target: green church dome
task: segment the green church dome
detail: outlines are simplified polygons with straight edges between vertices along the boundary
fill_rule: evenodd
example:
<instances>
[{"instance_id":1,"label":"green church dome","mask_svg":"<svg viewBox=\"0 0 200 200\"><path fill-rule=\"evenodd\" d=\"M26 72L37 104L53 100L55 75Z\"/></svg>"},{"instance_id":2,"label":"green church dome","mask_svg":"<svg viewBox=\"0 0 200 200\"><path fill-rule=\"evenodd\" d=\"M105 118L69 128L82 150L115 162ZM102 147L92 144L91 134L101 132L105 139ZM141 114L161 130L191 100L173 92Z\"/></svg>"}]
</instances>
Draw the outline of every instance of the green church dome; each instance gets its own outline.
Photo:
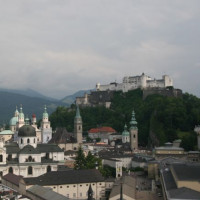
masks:
<instances>
[{"instance_id":1,"label":"green church dome","mask_svg":"<svg viewBox=\"0 0 200 200\"><path fill-rule=\"evenodd\" d=\"M10 120L9 125L11 126L15 126L16 125L18 121L18 117L12 117Z\"/></svg>"},{"instance_id":2,"label":"green church dome","mask_svg":"<svg viewBox=\"0 0 200 200\"><path fill-rule=\"evenodd\" d=\"M48 118L48 115L46 105L45 105L44 109L43 118Z\"/></svg>"},{"instance_id":3,"label":"green church dome","mask_svg":"<svg viewBox=\"0 0 200 200\"><path fill-rule=\"evenodd\" d=\"M122 136L129 136L130 135L128 130L127 132L127 125L125 123L124 130L122 133Z\"/></svg>"}]
</instances>

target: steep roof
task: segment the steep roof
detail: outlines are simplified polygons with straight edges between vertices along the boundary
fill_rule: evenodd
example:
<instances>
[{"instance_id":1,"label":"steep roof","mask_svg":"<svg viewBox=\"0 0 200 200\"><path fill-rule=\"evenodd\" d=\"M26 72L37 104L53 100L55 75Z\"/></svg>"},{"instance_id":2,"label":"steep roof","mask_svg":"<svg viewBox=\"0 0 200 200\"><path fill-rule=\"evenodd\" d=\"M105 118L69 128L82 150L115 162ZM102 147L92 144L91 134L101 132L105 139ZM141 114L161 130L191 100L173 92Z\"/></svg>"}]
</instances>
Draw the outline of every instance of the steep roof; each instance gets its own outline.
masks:
<instances>
[{"instance_id":1,"label":"steep roof","mask_svg":"<svg viewBox=\"0 0 200 200\"><path fill-rule=\"evenodd\" d=\"M100 127L98 128L92 128L87 132L90 133L100 133L107 132L116 133L116 130L111 127Z\"/></svg>"},{"instance_id":2,"label":"steep roof","mask_svg":"<svg viewBox=\"0 0 200 200\"><path fill-rule=\"evenodd\" d=\"M38 184L43 186L48 185L56 185L67 184L86 183L101 182L105 180L98 170L94 169L90 169L88 170L77 170L59 171L53 171L45 174L38 177L30 178L24 178L25 183L28 185L33 185Z\"/></svg>"},{"instance_id":3,"label":"steep roof","mask_svg":"<svg viewBox=\"0 0 200 200\"><path fill-rule=\"evenodd\" d=\"M74 139L74 135L73 133L69 133L66 129L67 128L58 128L57 127L56 132L53 136L51 140L50 139L49 143L57 143L55 144L64 143L75 143L76 141L75 137Z\"/></svg>"},{"instance_id":4,"label":"steep roof","mask_svg":"<svg viewBox=\"0 0 200 200\"><path fill-rule=\"evenodd\" d=\"M19 186L19 182L22 177L23 179L23 176L19 176L14 174L9 173L7 174L1 178L15 185Z\"/></svg>"}]
</instances>

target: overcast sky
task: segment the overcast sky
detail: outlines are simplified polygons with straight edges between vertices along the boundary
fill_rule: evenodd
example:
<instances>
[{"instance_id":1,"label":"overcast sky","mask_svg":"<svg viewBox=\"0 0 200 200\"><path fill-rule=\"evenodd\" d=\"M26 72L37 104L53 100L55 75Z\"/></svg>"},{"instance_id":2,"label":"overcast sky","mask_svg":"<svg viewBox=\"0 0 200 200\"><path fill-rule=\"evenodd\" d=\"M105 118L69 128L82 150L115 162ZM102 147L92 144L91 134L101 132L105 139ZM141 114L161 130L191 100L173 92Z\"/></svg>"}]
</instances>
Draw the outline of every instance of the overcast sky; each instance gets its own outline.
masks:
<instances>
[{"instance_id":1,"label":"overcast sky","mask_svg":"<svg viewBox=\"0 0 200 200\"><path fill-rule=\"evenodd\" d=\"M82 89L90 89L94 88L97 82L104 84L115 81L120 82L125 75L133 76L142 74L142 72L154 78L160 79L163 74L166 74L173 78L174 86L190 93L200 96L200 0L16 0L0 0L0 87L16 89L30 88L36 90L45 95L53 97L60 98Z\"/></svg>"}]
</instances>

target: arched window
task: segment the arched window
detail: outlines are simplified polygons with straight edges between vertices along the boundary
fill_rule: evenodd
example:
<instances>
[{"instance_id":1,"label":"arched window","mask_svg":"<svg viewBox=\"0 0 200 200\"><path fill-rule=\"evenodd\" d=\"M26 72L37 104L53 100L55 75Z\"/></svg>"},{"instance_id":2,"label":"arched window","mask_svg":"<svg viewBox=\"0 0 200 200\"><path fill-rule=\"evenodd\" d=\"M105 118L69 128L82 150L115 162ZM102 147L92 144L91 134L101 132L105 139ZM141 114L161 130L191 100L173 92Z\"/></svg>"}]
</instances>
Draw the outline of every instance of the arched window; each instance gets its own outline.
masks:
<instances>
[{"instance_id":1,"label":"arched window","mask_svg":"<svg viewBox=\"0 0 200 200\"><path fill-rule=\"evenodd\" d=\"M28 168L28 175L32 175L32 167L30 165Z\"/></svg>"},{"instance_id":2,"label":"arched window","mask_svg":"<svg viewBox=\"0 0 200 200\"><path fill-rule=\"evenodd\" d=\"M49 159L49 153L46 153L46 159Z\"/></svg>"},{"instance_id":3,"label":"arched window","mask_svg":"<svg viewBox=\"0 0 200 200\"><path fill-rule=\"evenodd\" d=\"M0 155L0 162L3 162L3 155Z\"/></svg>"},{"instance_id":4,"label":"arched window","mask_svg":"<svg viewBox=\"0 0 200 200\"><path fill-rule=\"evenodd\" d=\"M79 126L79 130L81 130L81 126Z\"/></svg>"},{"instance_id":5,"label":"arched window","mask_svg":"<svg viewBox=\"0 0 200 200\"><path fill-rule=\"evenodd\" d=\"M47 166L47 172L51 172L51 166Z\"/></svg>"},{"instance_id":6,"label":"arched window","mask_svg":"<svg viewBox=\"0 0 200 200\"><path fill-rule=\"evenodd\" d=\"M9 169L9 173L13 174L13 168L11 166Z\"/></svg>"},{"instance_id":7,"label":"arched window","mask_svg":"<svg viewBox=\"0 0 200 200\"><path fill-rule=\"evenodd\" d=\"M28 158L28 162L32 162L32 156L29 156Z\"/></svg>"},{"instance_id":8,"label":"arched window","mask_svg":"<svg viewBox=\"0 0 200 200\"><path fill-rule=\"evenodd\" d=\"M23 144L23 139L21 137L21 144Z\"/></svg>"},{"instance_id":9,"label":"arched window","mask_svg":"<svg viewBox=\"0 0 200 200\"><path fill-rule=\"evenodd\" d=\"M35 142L35 137L34 139L34 144Z\"/></svg>"},{"instance_id":10,"label":"arched window","mask_svg":"<svg viewBox=\"0 0 200 200\"><path fill-rule=\"evenodd\" d=\"M30 139L28 137L27 141L28 145L30 143Z\"/></svg>"},{"instance_id":11,"label":"arched window","mask_svg":"<svg viewBox=\"0 0 200 200\"><path fill-rule=\"evenodd\" d=\"M135 139L135 134L133 136Z\"/></svg>"}]
</instances>

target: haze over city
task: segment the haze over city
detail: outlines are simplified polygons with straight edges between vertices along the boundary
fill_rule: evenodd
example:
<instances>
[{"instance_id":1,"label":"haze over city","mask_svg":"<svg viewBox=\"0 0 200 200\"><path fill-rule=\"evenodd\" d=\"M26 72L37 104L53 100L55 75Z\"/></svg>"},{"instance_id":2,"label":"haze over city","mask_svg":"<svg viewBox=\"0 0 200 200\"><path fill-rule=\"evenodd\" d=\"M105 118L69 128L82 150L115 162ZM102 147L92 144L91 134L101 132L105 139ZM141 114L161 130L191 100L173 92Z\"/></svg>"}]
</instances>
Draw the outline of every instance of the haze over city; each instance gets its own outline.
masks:
<instances>
[{"instance_id":1,"label":"haze over city","mask_svg":"<svg viewBox=\"0 0 200 200\"><path fill-rule=\"evenodd\" d=\"M0 23L1 27L0 36L0 53L1 67L0 80L1 88L20 89L31 88L45 95L56 98L61 98L82 89L93 89L97 82L107 84L114 81L121 82L124 76L130 76L141 75L143 72L153 78L159 79L163 74L167 74L173 79L175 87L198 96L200 91L199 87L200 61L199 53L200 51L200 28L199 24L200 18L200 0L166 0L162 1L158 0L139 0L141 1L129 0L124 1L118 0L62 0L58 1L48 0L36 0L28 1L24 0L12 1L5 1L1 0L0 13L1 19Z\"/></svg>"}]
</instances>

